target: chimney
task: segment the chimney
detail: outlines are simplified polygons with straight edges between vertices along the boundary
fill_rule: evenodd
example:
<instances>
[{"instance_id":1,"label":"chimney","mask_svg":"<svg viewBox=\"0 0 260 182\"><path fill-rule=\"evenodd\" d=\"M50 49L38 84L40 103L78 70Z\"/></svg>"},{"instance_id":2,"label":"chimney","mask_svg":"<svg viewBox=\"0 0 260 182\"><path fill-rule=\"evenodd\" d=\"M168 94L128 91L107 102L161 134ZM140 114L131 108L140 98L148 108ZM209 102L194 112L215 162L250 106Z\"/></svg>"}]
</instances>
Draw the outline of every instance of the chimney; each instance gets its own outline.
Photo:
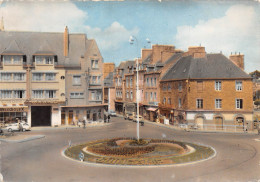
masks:
<instances>
[{"instance_id":1,"label":"chimney","mask_svg":"<svg viewBox=\"0 0 260 182\"><path fill-rule=\"evenodd\" d=\"M142 61L146 58L147 58L147 57L151 52L152 54L152 49L142 49L141 51L141 55Z\"/></svg>"},{"instance_id":2,"label":"chimney","mask_svg":"<svg viewBox=\"0 0 260 182\"><path fill-rule=\"evenodd\" d=\"M175 46L171 45L153 45L152 48L152 64L154 64L159 61L162 62L166 61L168 57L169 59L175 52Z\"/></svg>"},{"instance_id":3,"label":"chimney","mask_svg":"<svg viewBox=\"0 0 260 182\"><path fill-rule=\"evenodd\" d=\"M205 47L199 46L192 46L188 48L188 51L189 55L192 55L194 59L195 58L204 58L206 56Z\"/></svg>"},{"instance_id":4,"label":"chimney","mask_svg":"<svg viewBox=\"0 0 260 182\"><path fill-rule=\"evenodd\" d=\"M232 55L232 53L229 57L229 59L237 66L241 69L244 70L244 55L239 53L240 54L236 54L236 53Z\"/></svg>"},{"instance_id":5,"label":"chimney","mask_svg":"<svg viewBox=\"0 0 260 182\"><path fill-rule=\"evenodd\" d=\"M67 57L68 56L69 42L68 28L66 25L64 33L64 56Z\"/></svg>"}]
</instances>

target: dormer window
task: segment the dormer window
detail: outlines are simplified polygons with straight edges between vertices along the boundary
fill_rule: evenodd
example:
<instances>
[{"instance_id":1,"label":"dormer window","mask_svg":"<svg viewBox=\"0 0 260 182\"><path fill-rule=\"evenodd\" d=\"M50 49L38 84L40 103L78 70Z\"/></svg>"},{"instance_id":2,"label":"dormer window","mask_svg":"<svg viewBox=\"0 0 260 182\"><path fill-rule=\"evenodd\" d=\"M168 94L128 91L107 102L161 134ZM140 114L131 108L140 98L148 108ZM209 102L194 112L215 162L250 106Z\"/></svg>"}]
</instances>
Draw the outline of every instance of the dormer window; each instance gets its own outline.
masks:
<instances>
[{"instance_id":1,"label":"dormer window","mask_svg":"<svg viewBox=\"0 0 260 182\"><path fill-rule=\"evenodd\" d=\"M36 64L49 64L49 65L53 64L54 58L53 56L35 56L35 60Z\"/></svg>"},{"instance_id":2,"label":"dormer window","mask_svg":"<svg viewBox=\"0 0 260 182\"><path fill-rule=\"evenodd\" d=\"M14 55L5 55L4 54L3 59L4 64L21 64L22 63L22 59L23 57L22 56Z\"/></svg>"}]
</instances>

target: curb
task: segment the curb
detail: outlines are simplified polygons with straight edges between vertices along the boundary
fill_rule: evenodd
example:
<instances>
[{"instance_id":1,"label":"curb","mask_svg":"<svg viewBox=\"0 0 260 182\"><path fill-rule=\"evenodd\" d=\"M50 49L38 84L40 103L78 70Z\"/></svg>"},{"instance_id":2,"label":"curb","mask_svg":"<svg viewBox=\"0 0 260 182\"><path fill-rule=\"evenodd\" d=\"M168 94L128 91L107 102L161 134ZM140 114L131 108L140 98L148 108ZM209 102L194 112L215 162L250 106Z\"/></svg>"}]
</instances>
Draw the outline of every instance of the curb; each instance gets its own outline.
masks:
<instances>
[{"instance_id":1,"label":"curb","mask_svg":"<svg viewBox=\"0 0 260 182\"><path fill-rule=\"evenodd\" d=\"M14 140L4 139L0 139L0 141L2 141L10 143L20 143L24 142L38 139L43 138L46 136L44 135L38 135L34 136L27 138L19 140Z\"/></svg>"},{"instance_id":2,"label":"curb","mask_svg":"<svg viewBox=\"0 0 260 182\"><path fill-rule=\"evenodd\" d=\"M73 129L85 129L82 127L73 126L69 126L67 127L39 127L41 128L34 127L36 128L32 127L31 130L32 131L37 131L52 130L60 130L64 129L62 130ZM88 126L85 127L88 128L97 127L108 126L112 124L110 123L106 123L108 124L101 124L103 125L99 124L101 125L97 124L95 126L95 124Z\"/></svg>"},{"instance_id":3,"label":"curb","mask_svg":"<svg viewBox=\"0 0 260 182\"><path fill-rule=\"evenodd\" d=\"M178 164L174 164L156 165L145 165L141 166L135 165L112 165L110 164L94 163L84 161L82 162L78 160L74 159L71 158L65 155L65 152L68 147L65 148L61 150L61 155L66 158L72 161L79 163L83 165L89 166L102 167L114 167L131 168L156 168L161 167L159 168L166 167L179 167L184 166L191 165L203 162L209 160L213 159L217 154L217 152L213 147L206 145L202 144L194 143L199 145L204 146L211 148L214 152L214 154L208 158L196 161L189 162Z\"/></svg>"}]
</instances>

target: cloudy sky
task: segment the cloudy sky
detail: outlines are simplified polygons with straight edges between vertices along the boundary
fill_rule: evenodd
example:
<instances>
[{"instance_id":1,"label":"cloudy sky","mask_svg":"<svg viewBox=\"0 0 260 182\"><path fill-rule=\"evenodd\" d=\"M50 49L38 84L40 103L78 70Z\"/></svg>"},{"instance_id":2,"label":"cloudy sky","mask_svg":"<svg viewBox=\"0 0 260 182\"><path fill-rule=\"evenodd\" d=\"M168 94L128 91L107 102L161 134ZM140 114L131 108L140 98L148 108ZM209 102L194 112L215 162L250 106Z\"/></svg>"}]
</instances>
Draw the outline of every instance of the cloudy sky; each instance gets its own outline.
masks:
<instances>
[{"instance_id":1,"label":"cloudy sky","mask_svg":"<svg viewBox=\"0 0 260 182\"><path fill-rule=\"evenodd\" d=\"M245 54L245 71L250 72L256 70L260 70L260 0L250 0L238 1L234 0L226 1L221 0L209 1L204 0L199 1L163 0L159 1L153 0L114 2L69 1L53 0L37 1L25 0L22 2L4 2L1 4L0 13L4 18L5 29L8 30L54 32L63 32L66 24L69 28L70 33L86 33L88 38L95 38L103 56L105 62L114 62L118 65L119 62L139 57L141 48L150 48L152 44L169 44L174 45L179 49L187 50L188 46L193 46L200 45L205 46L208 53L219 53L220 51L227 56L232 52L239 52ZM128 41L131 34L138 40L136 45L130 45ZM151 44L147 43L146 38L151 39Z\"/></svg>"}]
</instances>

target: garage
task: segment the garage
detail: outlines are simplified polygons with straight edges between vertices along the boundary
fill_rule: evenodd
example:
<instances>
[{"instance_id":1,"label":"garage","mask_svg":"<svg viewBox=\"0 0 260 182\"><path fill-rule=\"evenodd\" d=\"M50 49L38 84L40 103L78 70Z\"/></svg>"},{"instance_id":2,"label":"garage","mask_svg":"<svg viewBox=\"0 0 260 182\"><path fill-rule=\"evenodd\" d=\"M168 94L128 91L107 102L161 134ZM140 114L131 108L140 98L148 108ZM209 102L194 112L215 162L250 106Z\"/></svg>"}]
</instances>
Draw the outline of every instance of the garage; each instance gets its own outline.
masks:
<instances>
[{"instance_id":1,"label":"garage","mask_svg":"<svg viewBox=\"0 0 260 182\"><path fill-rule=\"evenodd\" d=\"M51 126L51 106L32 106L31 109L31 126Z\"/></svg>"}]
</instances>

